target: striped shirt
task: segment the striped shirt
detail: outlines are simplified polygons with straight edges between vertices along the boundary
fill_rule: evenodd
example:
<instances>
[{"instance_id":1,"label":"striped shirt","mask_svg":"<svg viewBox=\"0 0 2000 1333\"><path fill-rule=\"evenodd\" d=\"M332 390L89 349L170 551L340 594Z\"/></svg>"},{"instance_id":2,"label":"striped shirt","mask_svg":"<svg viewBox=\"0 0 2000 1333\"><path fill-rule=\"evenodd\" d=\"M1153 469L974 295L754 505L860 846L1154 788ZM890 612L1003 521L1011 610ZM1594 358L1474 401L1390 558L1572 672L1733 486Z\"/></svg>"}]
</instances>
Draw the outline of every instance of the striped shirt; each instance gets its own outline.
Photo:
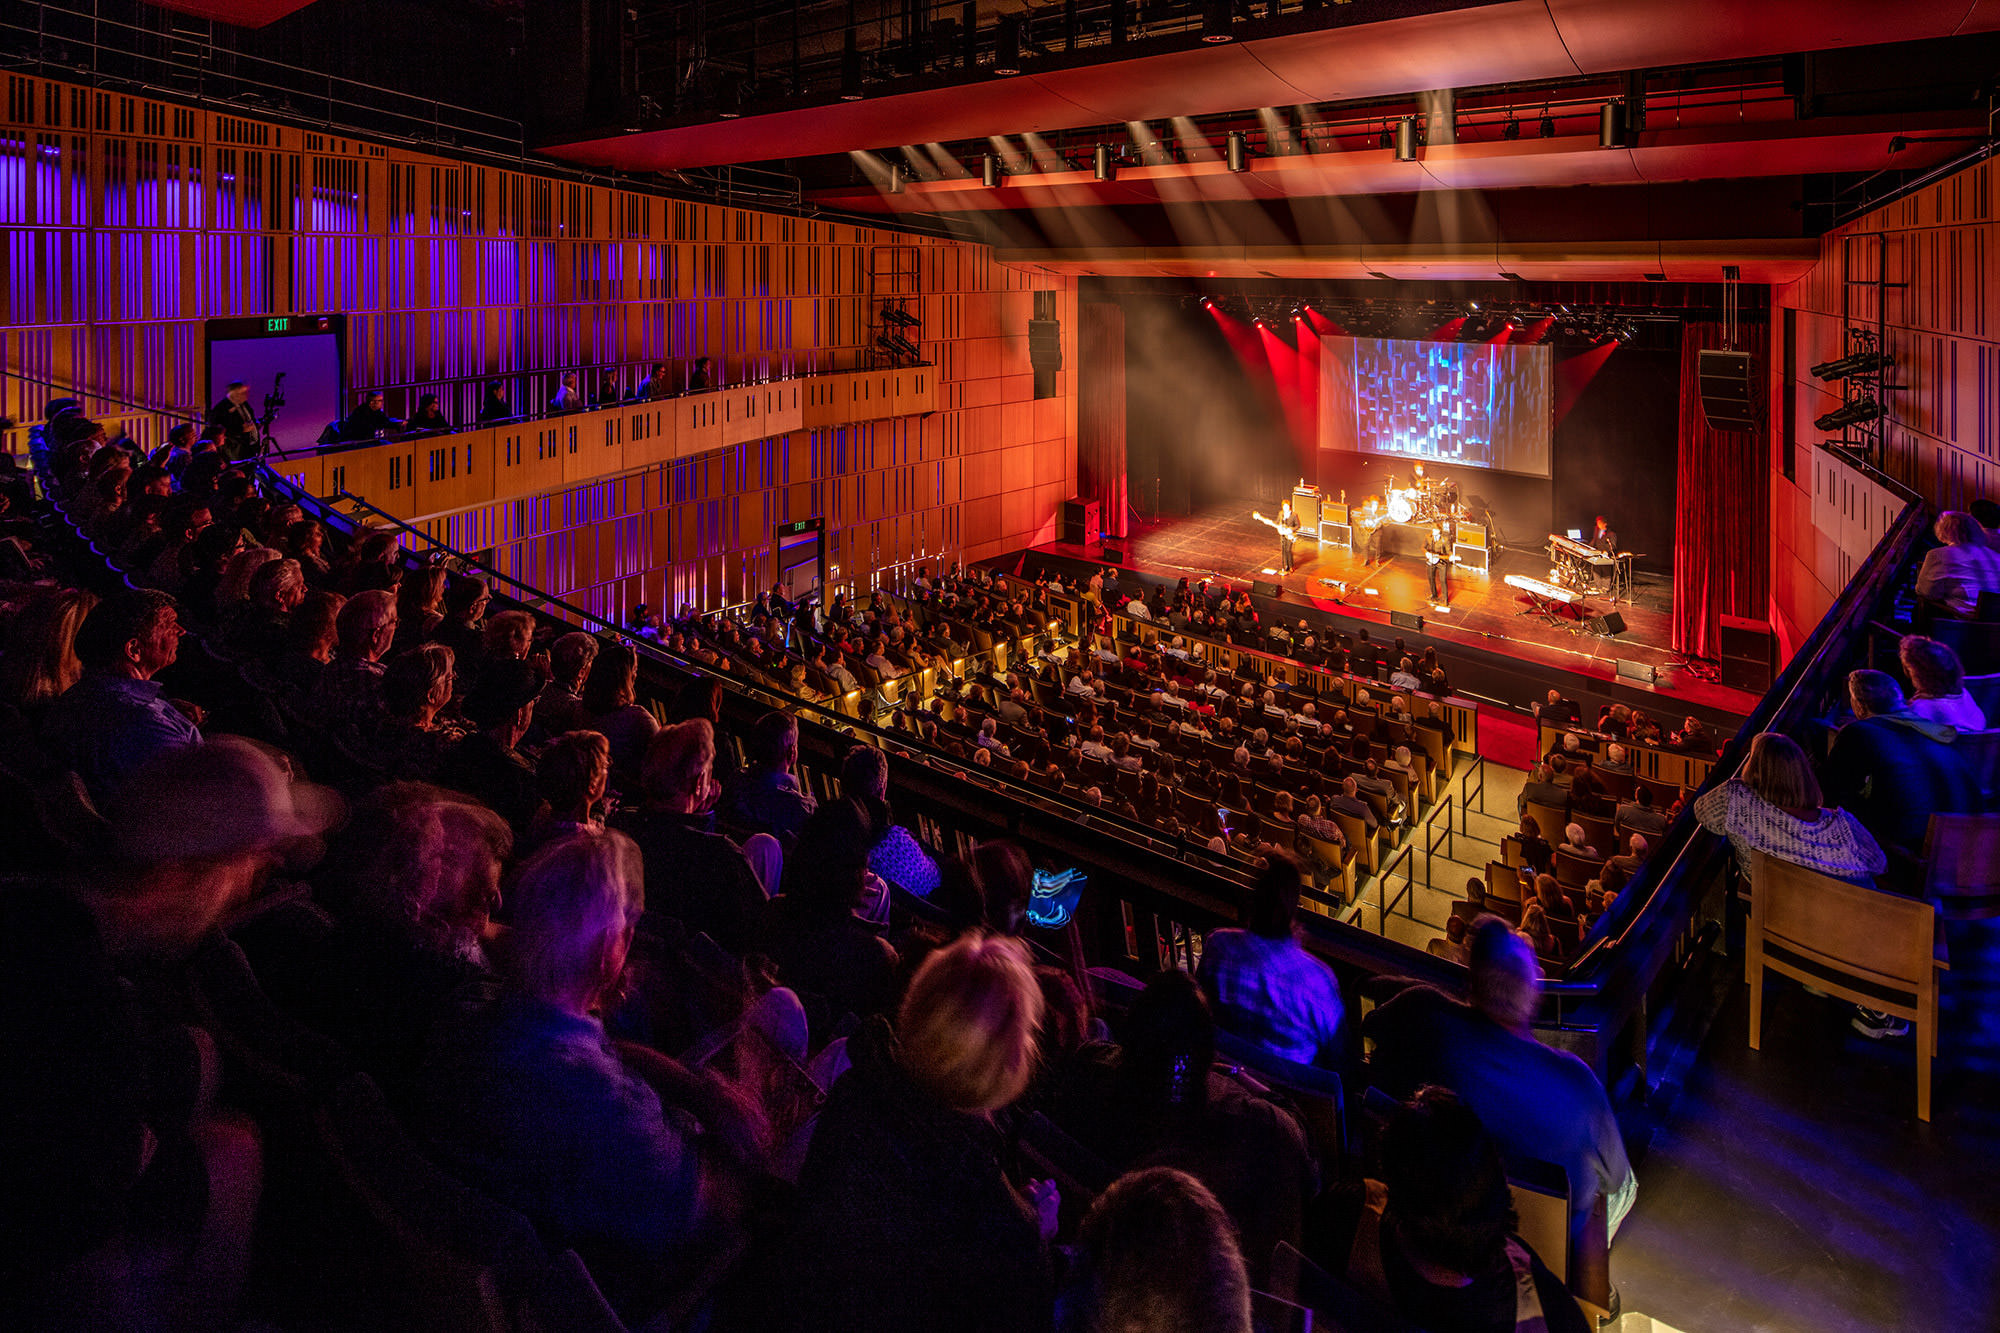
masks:
<instances>
[{"instance_id":1,"label":"striped shirt","mask_svg":"<svg viewBox=\"0 0 2000 1333\"><path fill-rule=\"evenodd\" d=\"M1823 808L1816 819L1802 820L1771 804L1740 780L1731 780L1697 799L1693 810L1704 827L1728 837L1744 876L1750 875L1751 851L1758 851L1845 880L1865 884L1886 868L1887 858L1871 834L1847 811L1837 808Z\"/></svg>"}]
</instances>

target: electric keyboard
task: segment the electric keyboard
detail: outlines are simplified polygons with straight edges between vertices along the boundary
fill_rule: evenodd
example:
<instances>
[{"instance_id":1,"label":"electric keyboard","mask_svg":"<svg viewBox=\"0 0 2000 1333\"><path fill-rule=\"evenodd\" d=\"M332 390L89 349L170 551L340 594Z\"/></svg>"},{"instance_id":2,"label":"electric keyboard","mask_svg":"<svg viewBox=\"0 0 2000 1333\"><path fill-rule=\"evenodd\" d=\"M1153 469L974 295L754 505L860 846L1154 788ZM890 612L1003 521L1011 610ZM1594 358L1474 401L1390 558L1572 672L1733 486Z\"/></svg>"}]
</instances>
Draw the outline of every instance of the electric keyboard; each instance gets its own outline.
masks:
<instances>
[{"instance_id":1,"label":"electric keyboard","mask_svg":"<svg viewBox=\"0 0 2000 1333\"><path fill-rule=\"evenodd\" d=\"M1614 557L1585 544L1560 534L1549 534L1551 553L1563 556L1595 566L1610 566L1615 564Z\"/></svg>"},{"instance_id":2,"label":"electric keyboard","mask_svg":"<svg viewBox=\"0 0 2000 1333\"><path fill-rule=\"evenodd\" d=\"M1507 585L1526 592L1531 596L1568 605L1584 601L1581 593L1527 576L1516 574L1507 574L1502 581Z\"/></svg>"}]
</instances>

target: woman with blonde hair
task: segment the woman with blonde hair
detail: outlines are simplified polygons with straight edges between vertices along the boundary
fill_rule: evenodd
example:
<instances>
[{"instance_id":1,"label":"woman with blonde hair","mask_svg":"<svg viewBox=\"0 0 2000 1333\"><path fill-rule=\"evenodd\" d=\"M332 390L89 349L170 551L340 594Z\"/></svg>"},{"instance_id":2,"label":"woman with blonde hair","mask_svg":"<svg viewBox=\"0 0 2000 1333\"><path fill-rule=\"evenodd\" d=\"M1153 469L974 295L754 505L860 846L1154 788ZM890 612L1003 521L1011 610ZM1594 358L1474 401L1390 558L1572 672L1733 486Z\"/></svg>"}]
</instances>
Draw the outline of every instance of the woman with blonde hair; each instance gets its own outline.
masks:
<instances>
[{"instance_id":1,"label":"woman with blonde hair","mask_svg":"<svg viewBox=\"0 0 2000 1333\"><path fill-rule=\"evenodd\" d=\"M1054 1233L1059 1198L1052 1183L1032 1184L1024 1194L1008 1179L1003 1162L1004 1139L991 1116L1019 1097L1033 1076L1044 1001L1025 946L1016 940L975 931L932 953L914 977L900 1008L895 1033L878 1017L849 1040L852 1068L832 1087L801 1173L795 1221L755 1276L760 1307L746 1327L826 1333L904 1333L942 1329L1009 1333L1047 1327L1053 1292L1047 1245Z\"/></svg>"},{"instance_id":2,"label":"woman with blonde hair","mask_svg":"<svg viewBox=\"0 0 2000 1333\"><path fill-rule=\"evenodd\" d=\"M1986 543L1978 523L1966 513L1946 510L1934 522L1933 533L1943 545L1926 553L1915 586L1916 596L1934 603L1952 616L1970 619L1976 614L1979 595L1985 591L2000 591L2000 553Z\"/></svg>"},{"instance_id":3,"label":"woman with blonde hair","mask_svg":"<svg viewBox=\"0 0 2000 1333\"><path fill-rule=\"evenodd\" d=\"M99 598L83 589L65 588L37 592L7 626L4 652L0 652L0 700L30 715L36 714L76 682L83 670L74 648L77 631Z\"/></svg>"},{"instance_id":4,"label":"woman with blonde hair","mask_svg":"<svg viewBox=\"0 0 2000 1333\"><path fill-rule=\"evenodd\" d=\"M1804 751L1792 739L1770 731L1754 737L1737 776L1697 798L1693 813L1705 827L1728 838L1747 882L1752 850L1768 854L1858 884L1868 884L1887 867L1887 858L1871 834L1847 810L1824 806L1820 787Z\"/></svg>"}]
</instances>

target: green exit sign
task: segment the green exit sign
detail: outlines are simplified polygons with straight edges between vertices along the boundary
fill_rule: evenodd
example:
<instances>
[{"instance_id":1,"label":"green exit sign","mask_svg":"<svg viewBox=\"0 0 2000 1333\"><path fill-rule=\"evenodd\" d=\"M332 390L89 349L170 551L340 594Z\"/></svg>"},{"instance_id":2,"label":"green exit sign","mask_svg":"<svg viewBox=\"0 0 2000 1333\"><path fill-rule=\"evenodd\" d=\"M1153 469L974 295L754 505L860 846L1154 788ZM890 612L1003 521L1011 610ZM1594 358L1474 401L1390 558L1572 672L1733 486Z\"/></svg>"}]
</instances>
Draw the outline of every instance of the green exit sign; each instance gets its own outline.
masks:
<instances>
[{"instance_id":1,"label":"green exit sign","mask_svg":"<svg viewBox=\"0 0 2000 1333\"><path fill-rule=\"evenodd\" d=\"M269 333L282 333L288 331L290 322L289 317L267 318L265 324L265 331Z\"/></svg>"}]
</instances>

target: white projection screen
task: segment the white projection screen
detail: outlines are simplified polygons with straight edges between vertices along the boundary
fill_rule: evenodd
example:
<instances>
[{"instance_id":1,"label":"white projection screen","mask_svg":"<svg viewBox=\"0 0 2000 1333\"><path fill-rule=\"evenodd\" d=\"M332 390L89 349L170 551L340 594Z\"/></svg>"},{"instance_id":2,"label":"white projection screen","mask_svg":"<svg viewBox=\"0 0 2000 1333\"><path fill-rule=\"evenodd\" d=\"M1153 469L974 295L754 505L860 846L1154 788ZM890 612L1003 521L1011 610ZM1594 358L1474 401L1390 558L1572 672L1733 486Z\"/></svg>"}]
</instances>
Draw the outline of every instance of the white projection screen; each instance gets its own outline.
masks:
<instances>
[{"instance_id":1,"label":"white projection screen","mask_svg":"<svg viewBox=\"0 0 2000 1333\"><path fill-rule=\"evenodd\" d=\"M1361 338L1328 338L1322 343L1320 446L1411 460L1547 477L1550 473L1553 354L1548 346Z\"/></svg>"}]
</instances>

